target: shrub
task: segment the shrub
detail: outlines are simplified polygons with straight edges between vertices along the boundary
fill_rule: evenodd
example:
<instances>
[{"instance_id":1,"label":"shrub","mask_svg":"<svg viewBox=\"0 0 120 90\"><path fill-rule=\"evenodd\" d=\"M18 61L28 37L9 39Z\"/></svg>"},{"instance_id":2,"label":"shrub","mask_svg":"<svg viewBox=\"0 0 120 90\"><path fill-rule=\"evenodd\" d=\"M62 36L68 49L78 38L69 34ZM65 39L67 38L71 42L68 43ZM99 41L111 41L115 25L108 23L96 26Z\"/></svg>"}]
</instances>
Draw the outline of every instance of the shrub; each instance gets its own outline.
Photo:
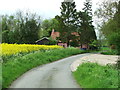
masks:
<instances>
[{"instance_id":1,"label":"shrub","mask_svg":"<svg viewBox=\"0 0 120 90\"><path fill-rule=\"evenodd\" d=\"M108 40L110 45L115 45L117 52L118 55L120 55L120 32L116 33L111 34L113 35L109 35Z\"/></svg>"},{"instance_id":2,"label":"shrub","mask_svg":"<svg viewBox=\"0 0 120 90\"><path fill-rule=\"evenodd\" d=\"M94 40L89 44L90 50L98 50L99 48L99 42L96 40Z\"/></svg>"}]
</instances>

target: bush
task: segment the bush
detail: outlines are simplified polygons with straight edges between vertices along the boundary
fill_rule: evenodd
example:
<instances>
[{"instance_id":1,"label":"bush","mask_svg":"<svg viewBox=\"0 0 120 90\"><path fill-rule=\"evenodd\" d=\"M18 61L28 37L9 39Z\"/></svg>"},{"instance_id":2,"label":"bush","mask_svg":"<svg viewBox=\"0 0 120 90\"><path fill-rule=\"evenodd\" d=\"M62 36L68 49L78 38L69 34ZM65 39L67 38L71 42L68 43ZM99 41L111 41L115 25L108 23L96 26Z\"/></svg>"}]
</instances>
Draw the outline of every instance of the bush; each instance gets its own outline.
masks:
<instances>
[{"instance_id":1,"label":"bush","mask_svg":"<svg viewBox=\"0 0 120 90\"><path fill-rule=\"evenodd\" d=\"M114 33L108 37L109 44L111 45L115 45L117 52L118 55L120 55L120 32L116 33Z\"/></svg>"},{"instance_id":2,"label":"bush","mask_svg":"<svg viewBox=\"0 0 120 90\"><path fill-rule=\"evenodd\" d=\"M107 40L109 40L109 44L115 45L117 52L118 55L120 55L120 33L120 29L118 30L119 32L117 33L113 33L110 37L109 35L109 39ZM117 65L119 73L118 75L119 75L118 77L120 77L120 57L119 56L117 63ZM119 83L119 88L120 86L120 81ZM120 78L119 78L119 79L120 79Z\"/></svg>"},{"instance_id":3,"label":"bush","mask_svg":"<svg viewBox=\"0 0 120 90\"><path fill-rule=\"evenodd\" d=\"M109 48L110 47L101 47L100 52L101 54L108 55L116 55L117 54L117 50Z\"/></svg>"},{"instance_id":4,"label":"bush","mask_svg":"<svg viewBox=\"0 0 120 90\"><path fill-rule=\"evenodd\" d=\"M89 44L89 45L90 48L88 49L93 50L98 50L99 48L99 42L96 40L94 40L90 43L92 44Z\"/></svg>"},{"instance_id":5,"label":"bush","mask_svg":"<svg viewBox=\"0 0 120 90\"><path fill-rule=\"evenodd\" d=\"M46 45L56 45L57 44L57 40L53 40L52 38L49 38L50 42Z\"/></svg>"}]
</instances>

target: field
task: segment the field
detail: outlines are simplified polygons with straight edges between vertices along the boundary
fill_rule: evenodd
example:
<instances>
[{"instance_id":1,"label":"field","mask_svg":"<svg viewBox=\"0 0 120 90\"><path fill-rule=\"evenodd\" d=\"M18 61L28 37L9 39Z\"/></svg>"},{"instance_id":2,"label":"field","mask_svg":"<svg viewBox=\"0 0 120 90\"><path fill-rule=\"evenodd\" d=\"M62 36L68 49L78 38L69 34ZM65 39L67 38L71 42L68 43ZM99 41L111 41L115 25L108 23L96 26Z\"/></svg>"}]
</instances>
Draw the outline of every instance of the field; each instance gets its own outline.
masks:
<instances>
[{"instance_id":1,"label":"field","mask_svg":"<svg viewBox=\"0 0 120 90\"><path fill-rule=\"evenodd\" d=\"M3 44L1 45L2 47L2 56L11 55L15 55L15 54L28 52L40 50L47 50L59 48L63 48L61 46L53 45L37 45L23 44Z\"/></svg>"}]
</instances>

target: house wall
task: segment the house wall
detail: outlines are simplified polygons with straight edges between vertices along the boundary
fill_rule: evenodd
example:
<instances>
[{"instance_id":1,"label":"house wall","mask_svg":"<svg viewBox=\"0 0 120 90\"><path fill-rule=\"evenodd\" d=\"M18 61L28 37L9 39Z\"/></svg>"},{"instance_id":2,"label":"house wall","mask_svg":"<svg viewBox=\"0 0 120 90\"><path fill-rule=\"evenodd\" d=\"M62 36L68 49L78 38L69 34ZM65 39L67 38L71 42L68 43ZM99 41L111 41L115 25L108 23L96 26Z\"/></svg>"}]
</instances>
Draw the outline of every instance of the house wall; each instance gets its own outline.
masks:
<instances>
[{"instance_id":1,"label":"house wall","mask_svg":"<svg viewBox=\"0 0 120 90\"><path fill-rule=\"evenodd\" d=\"M67 43L59 43L56 45L63 46L65 48L67 48Z\"/></svg>"},{"instance_id":2,"label":"house wall","mask_svg":"<svg viewBox=\"0 0 120 90\"><path fill-rule=\"evenodd\" d=\"M82 44L81 48L84 48L88 49L90 47L86 44Z\"/></svg>"}]
</instances>

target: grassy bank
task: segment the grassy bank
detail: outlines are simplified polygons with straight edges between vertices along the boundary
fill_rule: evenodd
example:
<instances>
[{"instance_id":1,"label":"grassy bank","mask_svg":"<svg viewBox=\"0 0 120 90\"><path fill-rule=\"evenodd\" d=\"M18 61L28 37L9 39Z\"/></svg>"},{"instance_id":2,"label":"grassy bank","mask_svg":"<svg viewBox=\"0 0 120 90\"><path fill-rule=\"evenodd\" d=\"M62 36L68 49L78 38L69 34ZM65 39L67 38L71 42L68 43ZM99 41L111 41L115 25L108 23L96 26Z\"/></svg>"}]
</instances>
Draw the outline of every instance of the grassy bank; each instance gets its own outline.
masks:
<instances>
[{"instance_id":1,"label":"grassy bank","mask_svg":"<svg viewBox=\"0 0 120 90\"><path fill-rule=\"evenodd\" d=\"M3 68L2 66L3 74L3 88L7 88L13 81L14 80L27 71L31 69L40 65L49 63L54 61L57 60L73 55L83 53L87 51L82 51L78 49L72 48L67 48L65 49L58 49L43 51L45 52L39 51L32 53L19 57L14 58L14 60L12 57L12 60L5 60L8 62L3 63Z\"/></svg>"},{"instance_id":2,"label":"grassy bank","mask_svg":"<svg viewBox=\"0 0 120 90\"><path fill-rule=\"evenodd\" d=\"M73 72L73 74L75 78L80 86L80 87L85 88L118 88L118 73L117 69L111 66L101 66L97 64L93 63L85 63L81 65L80 65L77 70L78 71Z\"/></svg>"},{"instance_id":3,"label":"grassy bank","mask_svg":"<svg viewBox=\"0 0 120 90\"><path fill-rule=\"evenodd\" d=\"M108 47L101 47L100 52L101 54L108 55L117 55L117 50L113 49L113 50Z\"/></svg>"}]
</instances>

